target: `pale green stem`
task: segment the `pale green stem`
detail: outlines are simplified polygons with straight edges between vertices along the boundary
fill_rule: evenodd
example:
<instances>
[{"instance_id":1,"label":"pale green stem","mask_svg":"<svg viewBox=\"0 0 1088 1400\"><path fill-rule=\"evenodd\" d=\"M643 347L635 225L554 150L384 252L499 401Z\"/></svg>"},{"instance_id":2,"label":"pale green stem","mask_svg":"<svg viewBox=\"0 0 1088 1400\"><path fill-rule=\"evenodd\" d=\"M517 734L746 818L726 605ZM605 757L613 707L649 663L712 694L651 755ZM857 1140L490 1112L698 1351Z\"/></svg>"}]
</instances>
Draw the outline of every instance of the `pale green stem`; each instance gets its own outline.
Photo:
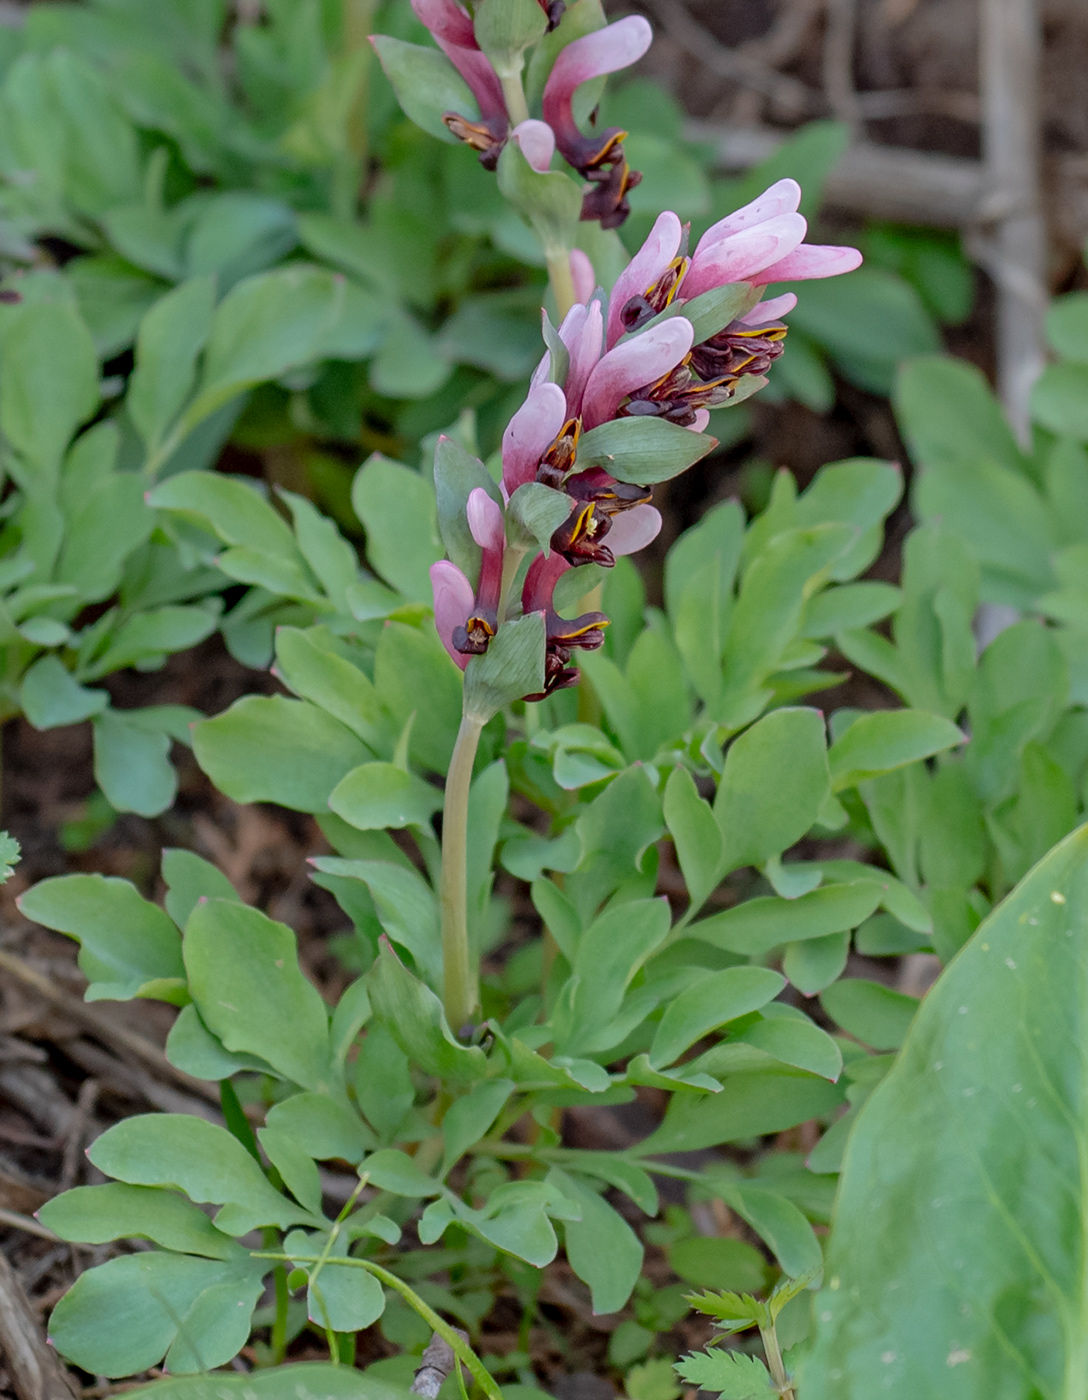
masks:
<instances>
[{"instance_id":1,"label":"pale green stem","mask_svg":"<svg viewBox=\"0 0 1088 1400\"><path fill-rule=\"evenodd\" d=\"M529 111L522 83L520 65L517 71L499 75L511 128L515 127L530 117Z\"/></svg>"},{"instance_id":2,"label":"pale green stem","mask_svg":"<svg viewBox=\"0 0 1088 1400\"><path fill-rule=\"evenodd\" d=\"M774 1321L767 1327L759 1327L772 1380L780 1397L784 1400L795 1400L795 1391L786 1371L778 1341Z\"/></svg>"},{"instance_id":3,"label":"pale green stem","mask_svg":"<svg viewBox=\"0 0 1088 1400\"><path fill-rule=\"evenodd\" d=\"M500 624L507 619L510 609L510 595L521 565L528 550L516 545L507 544L504 555L498 616Z\"/></svg>"},{"instance_id":4,"label":"pale green stem","mask_svg":"<svg viewBox=\"0 0 1088 1400\"><path fill-rule=\"evenodd\" d=\"M564 248L546 252L546 262L551 288L555 299L558 317L560 324L577 301L570 261L570 251Z\"/></svg>"},{"instance_id":5,"label":"pale green stem","mask_svg":"<svg viewBox=\"0 0 1088 1400\"><path fill-rule=\"evenodd\" d=\"M478 990L472 964L468 935L466 874L468 806L472 772L483 721L467 713L462 719L452 756L446 784L443 818L441 895L443 974L443 1001L448 1023L455 1034L470 1021L478 1002Z\"/></svg>"}]
</instances>

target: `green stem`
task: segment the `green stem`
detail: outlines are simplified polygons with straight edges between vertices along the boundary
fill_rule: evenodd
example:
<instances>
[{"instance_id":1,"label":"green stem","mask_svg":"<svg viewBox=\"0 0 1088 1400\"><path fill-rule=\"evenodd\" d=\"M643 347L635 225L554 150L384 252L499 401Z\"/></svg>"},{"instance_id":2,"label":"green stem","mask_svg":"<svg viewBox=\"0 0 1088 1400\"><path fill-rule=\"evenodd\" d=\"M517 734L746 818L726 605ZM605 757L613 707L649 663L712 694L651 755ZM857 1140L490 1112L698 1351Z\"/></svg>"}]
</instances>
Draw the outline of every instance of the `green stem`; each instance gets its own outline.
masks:
<instances>
[{"instance_id":1,"label":"green stem","mask_svg":"<svg viewBox=\"0 0 1088 1400\"><path fill-rule=\"evenodd\" d=\"M546 262L551 288L555 299L559 323L563 320L577 301L570 261L570 251L564 248L546 252Z\"/></svg>"},{"instance_id":2,"label":"green stem","mask_svg":"<svg viewBox=\"0 0 1088 1400\"><path fill-rule=\"evenodd\" d=\"M282 1365L286 1354L289 1293L287 1285L287 1271L285 1266L281 1264L274 1271L275 1314L271 1331L272 1365Z\"/></svg>"},{"instance_id":3,"label":"green stem","mask_svg":"<svg viewBox=\"0 0 1088 1400\"><path fill-rule=\"evenodd\" d=\"M449 1025L455 1034L470 1021L478 1002L478 989L473 971L468 935L466 874L468 807L473 766L483 725L480 719L466 714L462 718L447 777L443 815L441 896L443 972L443 1002Z\"/></svg>"},{"instance_id":4,"label":"green stem","mask_svg":"<svg viewBox=\"0 0 1088 1400\"><path fill-rule=\"evenodd\" d=\"M778 1341L774 1321L767 1327L760 1326L760 1331L771 1376L778 1393L782 1400L795 1400L795 1390L786 1371Z\"/></svg>"},{"instance_id":5,"label":"green stem","mask_svg":"<svg viewBox=\"0 0 1088 1400\"><path fill-rule=\"evenodd\" d=\"M521 565L528 550L517 545L508 543L504 553L498 618L500 623L508 619L510 595Z\"/></svg>"},{"instance_id":6,"label":"green stem","mask_svg":"<svg viewBox=\"0 0 1088 1400\"><path fill-rule=\"evenodd\" d=\"M255 1251L250 1257L285 1260L301 1264L320 1263L338 1267L362 1268L399 1293L412 1308L448 1343L455 1354L463 1363L489 1400L503 1400L502 1394L493 1378L471 1348L458 1333L419 1297L407 1284L384 1268L369 1260L348 1257L322 1258L315 1256L290 1256L270 1251Z\"/></svg>"},{"instance_id":7,"label":"green stem","mask_svg":"<svg viewBox=\"0 0 1088 1400\"><path fill-rule=\"evenodd\" d=\"M511 128L528 119L530 115L522 83L520 65L517 71L499 75Z\"/></svg>"}]
</instances>

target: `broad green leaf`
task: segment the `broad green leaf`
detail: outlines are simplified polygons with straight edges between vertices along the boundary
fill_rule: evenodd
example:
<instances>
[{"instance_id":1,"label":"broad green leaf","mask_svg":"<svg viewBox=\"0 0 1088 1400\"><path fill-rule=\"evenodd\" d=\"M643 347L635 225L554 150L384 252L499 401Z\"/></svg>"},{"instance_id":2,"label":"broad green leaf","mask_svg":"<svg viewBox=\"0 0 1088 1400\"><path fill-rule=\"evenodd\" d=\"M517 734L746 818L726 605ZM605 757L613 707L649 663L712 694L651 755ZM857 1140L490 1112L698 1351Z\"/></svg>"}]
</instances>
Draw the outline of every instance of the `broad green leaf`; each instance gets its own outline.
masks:
<instances>
[{"instance_id":1,"label":"broad green leaf","mask_svg":"<svg viewBox=\"0 0 1088 1400\"><path fill-rule=\"evenodd\" d=\"M150 492L149 501L153 507L177 512L208 530L230 545L243 546L259 552L292 560L298 558L295 543L288 525L256 488L239 479L204 471L191 471L170 477Z\"/></svg>"},{"instance_id":2,"label":"broad green leaf","mask_svg":"<svg viewBox=\"0 0 1088 1400\"><path fill-rule=\"evenodd\" d=\"M729 951L753 957L763 956L776 947L803 939L819 938L856 927L875 911L884 894L876 880L860 879L849 883L828 885L795 898L759 897L749 900L690 926L688 935Z\"/></svg>"},{"instance_id":3,"label":"broad green leaf","mask_svg":"<svg viewBox=\"0 0 1088 1400\"><path fill-rule=\"evenodd\" d=\"M503 502L499 490L483 463L469 452L453 437L441 435L434 448L433 476L439 529L449 558L474 585L478 577L482 551L470 532L466 511L469 495L476 489L481 489L502 508Z\"/></svg>"},{"instance_id":4,"label":"broad green leaf","mask_svg":"<svg viewBox=\"0 0 1088 1400\"><path fill-rule=\"evenodd\" d=\"M353 546L346 540L333 520L323 514L305 497L280 488L279 494L291 509L299 551L321 586L340 612L347 611L348 590L359 580L358 560Z\"/></svg>"},{"instance_id":5,"label":"broad green leaf","mask_svg":"<svg viewBox=\"0 0 1088 1400\"><path fill-rule=\"evenodd\" d=\"M71 306L38 302L22 306L5 336L0 371L0 428L16 453L48 480L55 476L68 443L78 426L93 414L99 400L97 355L85 324Z\"/></svg>"},{"instance_id":6,"label":"broad green leaf","mask_svg":"<svg viewBox=\"0 0 1088 1400\"><path fill-rule=\"evenodd\" d=\"M353 1333L368 1327L382 1315L385 1307L385 1295L382 1285L374 1275L361 1268L335 1264L335 1257L328 1261L317 1276L311 1279L307 1292L307 1308L310 1319L321 1327L337 1332Z\"/></svg>"},{"instance_id":7,"label":"broad green leaf","mask_svg":"<svg viewBox=\"0 0 1088 1400\"><path fill-rule=\"evenodd\" d=\"M185 281L158 300L141 322L136 343L136 360L126 401L127 410L150 453L159 445L180 410L194 383L197 359L210 331L215 298L215 282L210 275Z\"/></svg>"},{"instance_id":8,"label":"broad green leaf","mask_svg":"<svg viewBox=\"0 0 1088 1400\"><path fill-rule=\"evenodd\" d=\"M737 1040L761 1050L783 1063L818 1075L832 1082L836 1082L842 1070L843 1060L842 1054L834 1039L808 1019L798 1014L771 1016L766 1012L763 1018L739 1033ZM843 938L848 943L848 935L830 935ZM812 944L803 943L795 946L803 948Z\"/></svg>"},{"instance_id":9,"label":"broad green leaf","mask_svg":"<svg viewBox=\"0 0 1088 1400\"><path fill-rule=\"evenodd\" d=\"M717 439L679 427L660 418L626 417L603 424L582 435L578 448L579 470L599 465L619 480L642 485L649 485L673 478L701 459L717 445Z\"/></svg>"},{"instance_id":10,"label":"broad green leaf","mask_svg":"<svg viewBox=\"0 0 1088 1400\"><path fill-rule=\"evenodd\" d=\"M1031 408L1033 417L1052 432L1084 441L1088 439L1088 408L1085 404L1085 398L1088 393L1088 363L1060 363L1045 367L1033 386L1031 397Z\"/></svg>"},{"instance_id":11,"label":"broad green leaf","mask_svg":"<svg viewBox=\"0 0 1088 1400\"><path fill-rule=\"evenodd\" d=\"M862 1108L849 1141L829 1247L826 1289L815 1299L816 1337L800 1378L806 1400L861 1400L877 1393L909 1400L926 1395L972 1400L1080 1397L1088 1383L1088 1344L1082 1222L1086 1212L1084 1176L1084 1066L1077 1039L1084 998L1085 909L1088 905L1088 829L1081 828L1047 856L985 921L924 1000L899 1058Z\"/></svg>"},{"instance_id":12,"label":"broad green leaf","mask_svg":"<svg viewBox=\"0 0 1088 1400\"><path fill-rule=\"evenodd\" d=\"M692 909L698 909L712 890L718 877L722 854L722 837L710 805L698 794L694 781L687 769L677 766L669 777L664 794L664 813L666 824L673 839L687 887Z\"/></svg>"},{"instance_id":13,"label":"broad green leaf","mask_svg":"<svg viewBox=\"0 0 1088 1400\"><path fill-rule=\"evenodd\" d=\"M430 565L443 557L443 547L439 532L434 488L431 482L402 464L376 454L367 460L356 475L352 487L352 504L367 533L367 559L376 572L389 584L410 599L430 603L432 595L429 574Z\"/></svg>"},{"instance_id":14,"label":"broad green leaf","mask_svg":"<svg viewBox=\"0 0 1088 1400\"><path fill-rule=\"evenodd\" d=\"M179 928L184 927L193 909L201 898L239 899L230 881L217 867L190 851L179 848L168 848L163 850L161 866L162 878L167 887L165 903L167 913Z\"/></svg>"},{"instance_id":15,"label":"broad green leaf","mask_svg":"<svg viewBox=\"0 0 1088 1400\"><path fill-rule=\"evenodd\" d=\"M464 712L484 724L509 703L529 695L538 695L543 691L546 642L545 619L543 613L531 613L502 624L483 656L472 656L465 671L464 690Z\"/></svg>"},{"instance_id":16,"label":"broad green leaf","mask_svg":"<svg viewBox=\"0 0 1088 1400\"><path fill-rule=\"evenodd\" d=\"M378 754L386 747L388 726L372 681L360 668L326 643L334 640L322 628L277 627L275 640L277 669L285 684L300 698L310 701L345 725Z\"/></svg>"},{"instance_id":17,"label":"broad green leaf","mask_svg":"<svg viewBox=\"0 0 1088 1400\"><path fill-rule=\"evenodd\" d=\"M256 1136L262 1151L279 1177L285 1191L308 1210L320 1217L322 1205L322 1190L320 1176L314 1158L294 1137L273 1127L266 1126L257 1130Z\"/></svg>"},{"instance_id":18,"label":"broad green leaf","mask_svg":"<svg viewBox=\"0 0 1088 1400\"><path fill-rule=\"evenodd\" d=\"M214 1219L222 1232L240 1237L257 1225L308 1223L313 1218L274 1189L251 1154L226 1129L194 1116L182 1114L141 1114L123 1120L98 1137L87 1152L93 1164L106 1175L131 1185L162 1186L184 1191L196 1203L211 1203L222 1207Z\"/></svg>"},{"instance_id":19,"label":"broad green leaf","mask_svg":"<svg viewBox=\"0 0 1088 1400\"><path fill-rule=\"evenodd\" d=\"M729 746L713 809L724 836L724 869L763 864L795 844L813 825L830 790L824 721L817 709L781 708L764 717L741 735Z\"/></svg>"},{"instance_id":20,"label":"broad green leaf","mask_svg":"<svg viewBox=\"0 0 1088 1400\"><path fill-rule=\"evenodd\" d=\"M469 1082L483 1077L486 1063L483 1051L478 1046L468 1046L455 1039L447 1021L441 1003L435 993L403 965L387 942L383 940L377 958L368 975L368 987L374 1012L413 1063L428 1073L456 1082Z\"/></svg>"},{"instance_id":21,"label":"broad green leaf","mask_svg":"<svg viewBox=\"0 0 1088 1400\"><path fill-rule=\"evenodd\" d=\"M774 999L785 985L785 980L778 972L758 967L730 968L705 976L670 1001L657 1028L650 1051L650 1064L658 1069L672 1063L688 1048L711 1030L758 1009Z\"/></svg>"},{"instance_id":22,"label":"broad green leaf","mask_svg":"<svg viewBox=\"0 0 1088 1400\"><path fill-rule=\"evenodd\" d=\"M156 816L171 806L177 790L177 776L169 761L171 738L169 734L129 719L123 711L106 709L94 719L94 773L99 786L112 806L119 811L132 811L146 817Z\"/></svg>"},{"instance_id":23,"label":"broad green leaf","mask_svg":"<svg viewBox=\"0 0 1088 1400\"><path fill-rule=\"evenodd\" d=\"M320 994L299 969L295 935L288 927L235 900L215 898L198 902L185 928L184 953L190 991L203 1021L228 1050L258 1055L282 1075L308 1089L327 1089L330 1079L328 1013Z\"/></svg>"},{"instance_id":24,"label":"broad green leaf","mask_svg":"<svg viewBox=\"0 0 1088 1400\"><path fill-rule=\"evenodd\" d=\"M470 121L478 120L479 110L472 93L451 62L435 49L409 43L380 34L373 42L386 76L392 85L403 111L418 126L429 134L447 142L455 139L442 120L444 113L452 110Z\"/></svg>"},{"instance_id":25,"label":"broad green leaf","mask_svg":"<svg viewBox=\"0 0 1088 1400\"><path fill-rule=\"evenodd\" d=\"M98 875L75 874L44 880L25 892L18 901L19 909L28 919L75 938L80 944L79 964L91 984L87 999L130 999L146 986L162 980L185 978L180 936L168 916L159 907L143 899L129 881Z\"/></svg>"},{"instance_id":26,"label":"broad green leaf","mask_svg":"<svg viewBox=\"0 0 1088 1400\"><path fill-rule=\"evenodd\" d=\"M246 696L223 713L193 727L196 760L220 790L237 802L269 801L300 811L328 812L328 797L341 778L370 757L366 747L347 727L315 705L278 696Z\"/></svg>"},{"instance_id":27,"label":"broad green leaf","mask_svg":"<svg viewBox=\"0 0 1088 1400\"><path fill-rule=\"evenodd\" d=\"M533 542L547 555L550 550L550 541L553 534L568 518L571 512L571 497L533 480L518 487L511 497L508 509L508 530L511 522L515 523L524 542L531 546Z\"/></svg>"},{"instance_id":28,"label":"broad green leaf","mask_svg":"<svg viewBox=\"0 0 1088 1400\"><path fill-rule=\"evenodd\" d=\"M233 1264L158 1251L122 1255L82 1274L56 1307L50 1319L50 1339L61 1353L91 1373L115 1377L137 1374L160 1362L180 1339L184 1339L171 1365L176 1372L195 1372L226 1364L238 1353L248 1337L252 1310L262 1289L260 1270L251 1263ZM212 1304L210 1311L200 1306L203 1297Z\"/></svg>"},{"instance_id":29,"label":"broad green leaf","mask_svg":"<svg viewBox=\"0 0 1088 1400\"><path fill-rule=\"evenodd\" d=\"M382 925L391 940L410 953L417 969L433 986L441 986L440 934L435 894L418 871L388 861L344 859L333 857L317 857L312 861L316 870L328 875L361 881L370 893Z\"/></svg>"},{"instance_id":30,"label":"broad green leaf","mask_svg":"<svg viewBox=\"0 0 1088 1400\"><path fill-rule=\"evenodd\" d=\"M320 1362L306 1362L256 1369L243 1375L220 1371L204 1376L165 1376L132 1392L139 1395L141 1400L399 1400L403 1388L353 1367Z\"/></svg>"},{"instance_id":31,"label":"broad green leaf","mask_svg":"<svg viewBox=\"0 0 1088 1400\"><path fill-rule=\"evenodd\" d=\"M187 431L248 388L310 361L320 353L322 342L340 314L343 291L343 280L325 269L298 263L248 277L234 286L215 311L204 356L202 376L196 395L180 421Z\"/></svg>"},{"instance_id":32,"label":"broad green leaf","mask_svg":"<svg viewBox=\"0 0 1088 1400\"><path fill-rule=\"evenodd\" d=\"M391 763L372 762L362 764L344 776L330 794L328 804L333 812L358 829L401 829L414 825L429 828L430 818L442 805L442 792L417 776Z\"/></svg>"},{"instance_id":33,"label":"broad green leaf","mask_svg":"<svg viewBox=\"0 0 1088 1400\"><path fill-rule=\"evenodd\" d=\"M838 981L823 992L820 1001L828 1015L845 1031L878 1050L893 1050L902 1044L918 1007L917 1000L868 979L852 978Z\"/></svg>"},{"instance_id":34,"label":"broad green leaf","mask_svg":"<svg viewBox=\"0 0 1088 1400\"><path fill-rule=\"evenodd\" d=\"M400 733L412 718L408 749L412 761L421 767L443 774L447 771L462 712L463 686L461 674L446 653L432 624L426 623L423 630L390 620L383 627L376 647L374 681L379 698L393 719L394 733Z\"/></svg>"},{"instance_id":35,"label":"broad green leaf","mask_svg":"<svg viewBox=\"0 0 1088 1400\"><path fill-rule=\"evenodd\" d=\"M719 1187L726 1201L760 1236L776 1256L783 1270L794 1278L821 1270L823 1259L821 1246L807 1218L793 1201L762 1185L742 1181Z\"/></svg>"},{"instance_id":36,"label":"broad green leaf","mask_svg":"<svg viewBox=\"0 0 1088 1400\"><path fill-rule=\"evenodd\" d=\"M662 1124L637 1147L638 1155L691 1151L784 1130L812 1118L831 1113L843 1102L843 1090L821 1078L795 1070L774 1067L728 1075L720 1095L674 1094Z\"/></svg>"},{"instance_id":37,"label":"broad green leaf","mask_svg":"<svg viewBox=\"0 0 1088 1400\"><path fill-rule=\"evenodd\" d=\"M638 1237L621 1215L587 1184L575 1177L553 1170L549 1178L557 1182L564 1195L581 1207L581 1220L566 1219L564 1223L564 1238L568 1261L575 1274L590 1287L594 1315L615 1313L625 1305L639 1277L644 1251Z\"/></svg>"},{"instance_id":38,"label":"broad green leaf","mask_svg":"<svg viewBox=\"0 0 1088 1400\"><path fill-rule=\"evenodd\" d=\"M1082 291L1057 297L1051 303L1046 316L1046 337L1052 349L1062 358L1084 364L1088 363L1088 294Z\"/></svg>"},{"instance_id":39,"label":"broad green leaf","mask_svg":"<svg viewBox=\"0 0 1088 1400\"><path fill-rule=\"evenodd\" d=\"M833 790L839 792L866 780L918 761L964 742L966 737L951 721L942 716L915 710L879 710L861 715L832 746L828 754Z\"/></svg>"},{"instance_id":40,"label":"broad green leaf","mask_svg":"<svg viewBox=\"0 0 1088 1400\"><path fill-rule=\"evenodd\" d=\"M442 1122L444 1148L442 1172L444 1177L463 1154L486 1134L515 1088L513 1081L506 1079L495 1079L479 1083L452 1102Z\"/></svg>"},{"instance_id":41,"label":"broad green leaf","mask_svg":"<svg viewBox=\"0 0 1088 1400\"><path fill-rule=\"evenodd\" d=\"M83 672L88 679L96 679L112 672L145 663L159 661L163 656L192 648L216 630L218 614L210 608L198 606L168 605L135 614L120 626L101 655Z\"/></svg>"},{"instance_id":42,"label":"broad green leaf","mask_svg":"<svg viewBox=\"0 0 1088 1400\"><path fill-rule=\"evenodd\" d=\"M671 1269L687 1284L701 1288L730 1289L751 1292L762 1291L767 1281L767 1265L765 1259L755 1247L739 1239L728 1237L709 1237L696 1235L678 1240L668 1248L667 1255Z\"/></svg>"},{"instance_id":43,"label":"broad green leaf","mask_svg":"<svg viewBox=\"0 0 1088 1400\"><path fill-rule=\"evenodd\" d=\"M272 1106L265 1117L268 1126L287 1136L295 1138L305 1149L309 1155L317 1160L341 1159L354 1165L374 1143L372 1137L357 1115L325 1094L307 1092L293 1095Z\"/></svg>"},{"instance_id":44,"label":"broad green leaf","mask_svg":"<svg viewBox=\"0 0 1088 1400\"><path fill-rule=\"evenodd\" d=\"M117 1239L143 1238L175 1251L223 1260L245 1257L236 1241L215 1228L205 1213L183 1197L161 1188L111 1182L103 1185L80 1187L67 1191L47 1202L38 1213L38 1218L63 1239L90 1244L103 1244Z\"/></svg>"},{"instance_id":45,"label":"broad green leaf","mask_svg":"<svg viewBox=\"0 0 1088 1400\"><path fill-rule=\"evenodd\" d=\"M840 976L846 965L850 946L849 930L814 939L799 941L788 946L783 957L783 970L792 985L807 996L815 995Z\"/></svg>"},{"instance_id":46,"label":"broad green leaf","mask_svg":"<svg viewBox=\"0 0 1088 1400\"><path fill-rule=\"evenodd\" d=\"M199 1079L218 1081L226 1079L243 1070L252 1070L267 1074L269 1067L257 1056L227 1052L220 1040L209 1031L201 1019L196 1007L191 1002L181 1009L167 1037L165 1048L167 1059L176 1068Z\"/></svg>"},{"instance_id":47,"label":"broad green leaf","mask_svg":"<svg viewBox=\"0 0 1088 1400\"><path fill-rule=\"evenodd\" d=\"M436 1180L421 1169L414 1159L401 1150L385 1148L370 1154L361 1165L360 1169L376 1185L395 1194L412 1198L424 1198L441 1195L442 1188Z\"/></svg>"},{"instance_id":48,"label":"broad green leaf","mask_svg":"<svg viewBox=\"0 0 1088 1400\"><path fill-rule=\"evenodd\" d=\"M48 654L39 658L28 670L23 678L20 693L20 702L27 719L34 728L44 730L80 722L100 713L110 701L106 690L91 690L80 685L56 655Z\"/></svg>"},{"instance_id":49,"label":"broad green leaf","mask_svg":"<svg viewBox=\"0 0 1088 1400\"><path fill-rule=\"evenodd\" d=\"M671 918L668 902L664 899L646 899L614 905L597 918L581 938L574 960L569 1024L561 1028L556 1017L556 1041L565 1054L576 1054L590 1045L602 1027L606 1026L620 1009L626 989L642 965L668 934Z\"/></svg>"}]
</instances>

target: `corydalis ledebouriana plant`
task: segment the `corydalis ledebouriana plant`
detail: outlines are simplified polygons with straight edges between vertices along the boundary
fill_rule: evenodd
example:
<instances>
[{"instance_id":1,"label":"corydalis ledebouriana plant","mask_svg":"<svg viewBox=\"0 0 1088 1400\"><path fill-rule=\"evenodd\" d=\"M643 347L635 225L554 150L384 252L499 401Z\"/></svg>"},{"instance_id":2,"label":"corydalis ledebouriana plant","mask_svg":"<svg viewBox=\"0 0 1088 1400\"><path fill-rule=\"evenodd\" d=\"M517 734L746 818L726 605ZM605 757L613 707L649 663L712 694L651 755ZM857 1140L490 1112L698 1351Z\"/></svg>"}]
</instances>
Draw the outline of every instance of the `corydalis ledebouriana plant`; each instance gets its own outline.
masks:
<instances>
[{"instance_id":1,"label":"corydalis ledebouriana plant","mask_svg":"<svg viewBox=\"0 0 1088 1400\"><path fill-rule=\"evenodd\" d=\"M529 116L520 81L524 50L558 25L565 8L563 0L522 0L521 37L527 39L521 50L496 49L487 19L497 0L478 0L473 16L455 0L411 0L413 9L469 89L478 110L444 111L443 119L449 131L477 151L482 165L495 170L504 145ZM582 84L630 66L643 56L652 42L652 31L644 17L631 16L573 40L560 50L544 87L540 112L564 161L592 186L582 199L582 219L599 221L604 229L621 226L630 211L627 195L642 177L629 168L622 145L627 133L615 127L585 135L578 127L573 110L574 93ZM393 79L384 46L378 42L378 53ZM533 16L538 16L538 32L534 35Z\"/></svg>"},{"instance_id":2,"label":"corydalis ledebouriana plant","mask_svg":"<svg viewBox=\"0 0 1088 1400\"><path fill-rule=\"evenodd\" d=\"M521 614L542 613L546 624L545 687L532 700L575 682L571 650L599 648L609 619L595 611L567 621L553 609L553 591L563 572L588 562L610 567L618 556L638 551L656 538L662 519L650 502L652 491L619 455L611 457L611 469L578 461L584 433L624 420L655 418L702 435L712 410L763 386L762 374L783 349L784 317L797 303L793 292L759 303L759 289L772 282L833 276L856 268L862 259L857 249L804 244L807 224L797 211L801 192L794 180L781 180L748 205L710 227L689 258L685 249L687 232L674 213L664 212L607 297L599 291L573 307L551 338L553 347L538 366L527 399L505 430L502 451L502 496L508 506L518 489L536 483L566 498L567 515L550 536L549 550L531 563L520 595ZM436 624L446 650L460 667L486 651L505 615L517 612L502 595L508 536L502 507L481 488L468 496L468 528L482 555L476 583L446 560L432 568ZM708 435L690 462L718 445ZM752 303L737 317L727 308Z\"/></svg>"}]
</instances>

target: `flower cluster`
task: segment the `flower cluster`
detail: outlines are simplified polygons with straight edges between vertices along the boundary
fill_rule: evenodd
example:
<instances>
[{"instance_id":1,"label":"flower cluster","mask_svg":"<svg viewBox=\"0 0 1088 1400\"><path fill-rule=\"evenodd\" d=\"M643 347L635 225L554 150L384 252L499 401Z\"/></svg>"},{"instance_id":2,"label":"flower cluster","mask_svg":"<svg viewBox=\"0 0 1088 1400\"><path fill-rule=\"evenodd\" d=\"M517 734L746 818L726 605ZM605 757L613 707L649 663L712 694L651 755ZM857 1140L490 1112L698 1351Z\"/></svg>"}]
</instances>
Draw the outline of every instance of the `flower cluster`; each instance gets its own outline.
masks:
<instances>
[{"instance_id":1,"label":"flower cluster","mask_svg":"<svg viewBox=\"0 0 1088 1400\"><path fill-rule=\"evenodd\" d=\"M545 86L542 99L542 116L563 159L592 186L583 197L582 219L599 220L604 229L621 226L630 211L627 195L642 177L628 166L622 145L627 133L614 127L587 136L577 126L573 113L574 92L586 81L623 69L637 61L650 46L652 35L648 22L640 16L630 16L570 42L559 52ZM448 111L443 118L450 132L479 152L480 162L493 170L511 131L511 116L500 75L478 44L474 20L456 0L412 0L412 7L470 89L479 107L479 119ZM557 26L565 7L564 0L538 0L550 30Z\"/></svg>"},{"instance_id":2,"label":"flower cluster","mask_svg":"<svg viewBox=\"0 0 1088 1400\"><path fill-rule=\"evenodd\" d=\"M502 496L508 506L518 489L534 483L567 497L567 516L551 535L548 551L530 564L521 595L521 611L545 614L547 643L545 694L574 683L578 674L570 665L572 649L600 647L608 619L595 611L567 621L554 612L555 585L566 570L589 562L611 567L617 557L641 550L655 538L662 523L647 486L618 479L596 463L579 469L579 446L583 433L621 419L656 418L702 434L713 408L729 402L743 378L760 387L758 378L782 350L787 327L781 319L797 304L792 292L761 302L696 344L695 324L682 313L698 296L742 283L755 296L767 283L833 276L857 268L862 257L854 248L804 244L807 224L798 211L801 189L789 179L777 182L756 200L712 226L687 255L687 231L673 212L663 213L607 298L598 291L573 307L557 330L566 361L559 374L551 350L539 364L526 399L505 430L502 447ZM450 655L463 668L471 657L485 651L510 605L502 596L508 545L503 508L481 488L468 497L468 525L483 556L476 588L454 564L443 560L432 568L437 629ZM706 452L717 443L706 437Z\"/></svg>"}]
</instances>

